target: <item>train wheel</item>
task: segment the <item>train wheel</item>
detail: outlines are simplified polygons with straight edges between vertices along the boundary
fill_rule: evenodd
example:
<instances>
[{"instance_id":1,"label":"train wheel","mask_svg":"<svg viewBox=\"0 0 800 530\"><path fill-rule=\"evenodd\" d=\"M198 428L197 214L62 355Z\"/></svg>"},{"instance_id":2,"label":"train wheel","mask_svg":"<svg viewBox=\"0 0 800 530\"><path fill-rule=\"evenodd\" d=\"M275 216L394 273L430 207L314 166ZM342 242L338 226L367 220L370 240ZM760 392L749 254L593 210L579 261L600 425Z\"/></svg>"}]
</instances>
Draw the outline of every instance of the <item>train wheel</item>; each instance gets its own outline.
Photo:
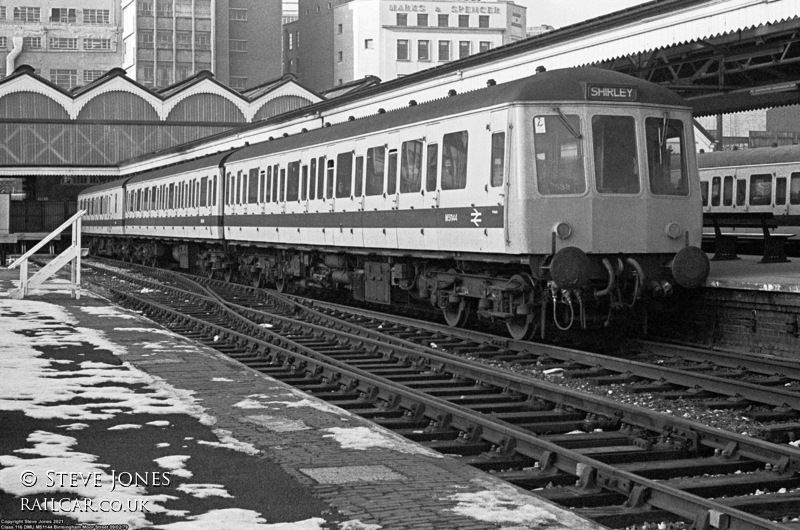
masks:
<instances>
[{"instance_id":1,"label":"train wheel","mask_svg":"<svg viewBox=\"0 0 800 530\"><path fill-rule=\"evenodd\" d=\"M530 302L522 306L529 312L526 314L518 314L506 322L507 329L511 337L516 340L530 340L537 331L538 325L535 312L533 310L533 290L534 282L530 275L526 274L517 274L512 277L509 283L514 282L527 286L530 290L525 294L519 295L523 297L519 302L522 303L527 297Z\"/></svg>"},{"instance_id":2,"label":"train wheel","mask_svg":"<svg viewBox=\"0 0 800 530\"><path fill-rule=\"evenodd\" d=\"M257 270L259 271L250 275L250 283L252 287L257 288L261 288L264 284L264 276L262 270Z\"/></svg>"},{"instance_id":3,"label":"train wheel","mask_svg":"<svg viewBox=\"0 0 800 530\"><path fill-rule=\"evenodd\" d=\"M475 301L466 297L460 297L460 302L448 303L442 310L443 315L446 322L449 326L462 328L466 326L475 311Z\"/></svg>"}]
</instances>

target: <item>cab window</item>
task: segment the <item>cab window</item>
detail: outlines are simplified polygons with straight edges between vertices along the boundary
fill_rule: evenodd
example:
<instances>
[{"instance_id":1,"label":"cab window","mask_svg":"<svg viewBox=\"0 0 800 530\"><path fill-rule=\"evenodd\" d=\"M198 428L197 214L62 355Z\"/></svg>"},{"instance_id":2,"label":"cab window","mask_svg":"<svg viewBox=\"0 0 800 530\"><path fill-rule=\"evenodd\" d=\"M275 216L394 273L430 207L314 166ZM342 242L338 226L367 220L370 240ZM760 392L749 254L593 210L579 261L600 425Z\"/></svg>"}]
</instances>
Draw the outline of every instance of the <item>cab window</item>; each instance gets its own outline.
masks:
<instances>
[{"instance_id":1,"label":"cab window","mask_svg":"<svg viewBox=\"0 0 800 530\"><path fill-rule=\"evenodd\" d=\"M595 169L595 180L598 192L605 194L634 194L640 192L639 166L637 152L635 121L632 116L611 116L597 115L592 118L592 129Z\"/></svg>"},{"instance_id":2,"label":"cab window","mask_svg":"<svg viewBox=\"0 0 800 530\"><path fill-rule=\"evenodd\" d=\"M800 173L791 173L789 200L791 205L796 205L800 204Z\"/></svg>"},{"instance_id":3,"label":"cab window","mask_svg":"<svg viewBox=\"0 0 800 530\"><path fill-rule=\"evenodd\" d=\"M666 195L687 196L689 191L684 129L684 123L680 120L651 117L645 120L649 180L652 193L659 195ZM728 180L725 183L726 201L728 196ZM730 196L732 199L732 187Z\"/></svg>"},{"instance_id":4,"label":"cab window","mask_svg":"<svg viewBox=\"0 0 800 530\"><path fill-rule=\"evenodd\" d=\"M534 147L536 164L537 184L539 193L544 195L563 194L580 194L586 191L583 150L580 121L577 115L561 115L557 116L534 116Z\"/></svg>"}]
</instances>

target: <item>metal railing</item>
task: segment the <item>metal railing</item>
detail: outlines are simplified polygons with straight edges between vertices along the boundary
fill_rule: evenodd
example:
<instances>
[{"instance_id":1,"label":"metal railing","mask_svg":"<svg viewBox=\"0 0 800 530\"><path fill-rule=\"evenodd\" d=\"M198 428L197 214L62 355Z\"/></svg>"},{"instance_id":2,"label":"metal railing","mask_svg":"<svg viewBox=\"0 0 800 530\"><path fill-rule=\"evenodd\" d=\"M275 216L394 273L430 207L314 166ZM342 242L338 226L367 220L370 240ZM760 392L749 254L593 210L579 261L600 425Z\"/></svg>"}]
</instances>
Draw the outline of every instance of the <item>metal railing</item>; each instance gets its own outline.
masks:
<instances>
[{"instance_id":1,"label":"metal railing","mask_svg":"<svg viewBox=\"0 0 800 530\"><path fill-rule=\"evenodd\" d=\"M71 275L70 288L73 298L80 299L80 267L82 254L81 243L81 235L82 217L87 211L80 210L32 248L8 266L8 269L20 268L20 287L10 292L12 298L17 299L24 298L32 289L43 288L63 288L63 285L44 285L44 282L66 265L71 263ZM72 225L72 242L70 246L29 278L28 273L28 261L31 256L65 230Z\"/></svg>"}]
</instances>

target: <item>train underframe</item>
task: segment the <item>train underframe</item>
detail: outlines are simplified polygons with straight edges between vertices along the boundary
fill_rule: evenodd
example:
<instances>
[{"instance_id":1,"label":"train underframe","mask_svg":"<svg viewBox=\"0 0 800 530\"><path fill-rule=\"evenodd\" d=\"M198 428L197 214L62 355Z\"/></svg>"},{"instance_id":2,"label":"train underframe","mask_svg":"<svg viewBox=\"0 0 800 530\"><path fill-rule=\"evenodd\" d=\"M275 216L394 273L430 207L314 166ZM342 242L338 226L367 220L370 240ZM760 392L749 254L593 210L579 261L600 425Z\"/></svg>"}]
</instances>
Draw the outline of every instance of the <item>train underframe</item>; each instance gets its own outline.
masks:
<instances>
[{"instance_id":1,"label":"train underframe","mask_svg":"<svg viewBox=\"0 0 800 530\"><path fill-rule=\"evenodd\" d=\"M91 237L90 251L95 254L153 266L167 266L226 281L243 283L258 287L274 286L279 292L290 293L303 289L346 291L356 300L383 305L427 305L439 309L444 320L449 326L464 327L474 318L485 319L504 324L512 338L522 340L546 336L553 332L606 328L635 314L646 331L646 307L652 300L667 297L677 288L695 286L705 280L704 263L705 255L690 246L675 255L660 254L591 256L574 247L566 247L551 255L509 256L420 256L373 254L362 251L346 252L341 249L268 248L230 244L217 244L100 237Z\"/></svg>"}]
</instances>

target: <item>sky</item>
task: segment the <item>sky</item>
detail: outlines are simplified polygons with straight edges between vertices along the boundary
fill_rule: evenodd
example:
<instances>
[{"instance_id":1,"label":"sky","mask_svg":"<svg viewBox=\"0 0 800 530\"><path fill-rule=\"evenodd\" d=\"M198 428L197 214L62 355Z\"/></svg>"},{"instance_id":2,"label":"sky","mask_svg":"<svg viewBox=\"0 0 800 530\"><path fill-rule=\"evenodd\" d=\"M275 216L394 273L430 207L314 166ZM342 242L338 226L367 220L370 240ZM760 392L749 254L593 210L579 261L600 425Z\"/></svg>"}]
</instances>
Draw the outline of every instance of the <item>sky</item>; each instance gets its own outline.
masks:
<instances>
[{"instance_id":1,"label":"sky","mask_svg":"<svg viewBox=\"0 0 800 530\"><path fill-rule=\"evenodd\" d=\"M650 0L513 0L517 4L527 7L527 27L546 24L558 28L645 3Z\"/></svg>"}]
</instances>

